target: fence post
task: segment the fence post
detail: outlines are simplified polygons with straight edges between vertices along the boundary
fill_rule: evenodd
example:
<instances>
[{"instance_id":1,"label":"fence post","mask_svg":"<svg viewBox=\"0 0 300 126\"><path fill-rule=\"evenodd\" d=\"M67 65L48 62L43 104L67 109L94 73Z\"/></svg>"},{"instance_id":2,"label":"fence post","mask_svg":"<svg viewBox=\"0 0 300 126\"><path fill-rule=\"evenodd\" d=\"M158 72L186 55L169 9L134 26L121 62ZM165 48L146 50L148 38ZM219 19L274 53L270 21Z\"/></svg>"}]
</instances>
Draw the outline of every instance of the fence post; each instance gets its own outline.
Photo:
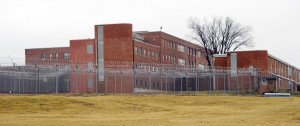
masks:
<instances>
[{"instance_id":1,"label":"fence post","mask_svg":"<svg viewBox=\"0 0 300 126\"><path fill-rule=\"evenodd\" d=\"M238 90L237 95L239 95L239 73L237 71L237 86Z\"/></svg>"},{"instance_id":2,"label":"fence post","mask_svg":"<svg viewBox=\"0 0 300 126\"><path fill-rule=\"evenodd\" d=\"M162 71L161 69L161 74L160 75L161 79L160 83L161 89L161 93L162 91Z\"/></svg>"},{"instance_id":3,"label":"fence post","mask_svg":"<svg viewBox=\"0 0 300 126\"><path fill-rule=\"evenodd\" d=\"M106 95L107 93L107 71L105 71L106 75L106 76L105 80L106 78L105 84L106 82L105 91Z\"/></svg>"},{"instance_id":4,"label":"fence post","mask_svg":"<svg viewBox=\"0 0 300 126\"><path fill-rule=\"evenodd\" d=\"M57 76L58 72L58 66L56 64L56 95L58 92L58 74Z\"/></svg>"},{"instance_id":5,"label":"fence post","mask_svg":"<svg viewBox=\"0 0 300 126\"><path fill-rule=\"evenodd\" d=\"M241 81L242 85L242 93L244 93L243 82L243 73L242 75L242 83Z\"/></svg>"},{"instance_id":6,"label":"fence post","mask_svg":"<svg viewBox=\"0 0 300 126\"><path fill-rule=\"evenodd\" d=\"M187 77L188 74L186 72L186 94L188 91L188 75Z\"/></svg>"},{"instance_id":7,"label":"fence post","mask_svg":"<svg viewBox=\"0 0 300 126\"><path fill-rule=\"evenodd\" d=\"M19 94L21 94L20 91L20 78L21 74L20 76L21 73L19 73L19 77L18 75L19 79ZM20 71L20 67L19 66L19 71Z\"/></svg>"},{"instance_id":8,"label":"fence post","mask_svg":"<svg viewBox=\"0 0 300 126\"><path fill-rule=\"evenodd\" d=\"M168 83L167 85L168 81L167 80L168 72L167 70L166 73L166 83L165 87L166 91L166 96L168 92L167 93L167 89L168 87L167 88Z\"/></svg>"},{"instance_id":9,"label":"fence post","mask_svg":"<svg viewBox=\"0 0 300 126\"><path fill-rule=\"evenodd\" d=\"M251 84L252 86L251 79L251 72L249 72L249 81L250 91L250 95L252 95L252 94L251 91L252 93L251 88Z\"/></svg>"},{"instance_id":10,"label":"fence post","mask_svg":"<svg viewBox=\"0 0 300 126\"><path fill-rule=\"evenodd\" d=\"M149 71L149 79L148 77L149 81L149 93L151 93L151 83L152 85L151 80L151 68Z\"/></svg>"},{"instance_id":11,"label":"fence post","mask_svg":"<svg viewBox=\"0 0 300 126\"><path fill-rule=\"evenodd\" d=\"M224 88L224 96L225 94L225 80L226 82L225 72L223 76L224 76L224 82L223 80Z\"/></svg>"},{"instance_id":12,"label":"fence post","mask_svg":"<svg viewBox=\"0 0 300 126\"><path fill-rule=\"evenodd\" d=\"M182 76L181 78L181 95L182 93Z\"/></svg>"},{"instance_id":13,"label":"fence post","mask_svg":"<svg viewBox=\"0 0 300 126\"><path fill-rule=\"evenodd\" d=\"M195 87L196 87L195 91L198 92L198 80L197 71L196 73L196 83Z\"/></svg>"},{"instance_id":14,"label":"fence post","mask_svg":"<svg viewBox=\"0 0 300 126\"><path fill-rule=\"evenodd\" d=\"M78 73L77 66L76 64L75 74L76 80L76 84L75 82L76 86L76 94L78 94Z\"/></svg>"},{"instance_id":15,"label":"fence post","mask_svg":"<svg viewBox=\"0 0 300 126\"><path fill-rule=\"evenodd\" d=\"M121 95L122 93L122 71L120 71L121 84Z\"/></svg>"},{"instance_id":16,"label":"fence post","mask_svg":"<svg viewBox=\"0 0 300 126\"><path fill-rule=\"evenodd\" d=\"M176 84L176 80L175 76L176 78L175 73L174 71L174 95L176 92L175 93L176 88L175 90L176 86L175 88Z\"/></svg>"},{"instance_id":17,"label":"fence post","mask_svg":"<svg viewBox=\"0 0 300 126\"><path fill-rule=\"evenodd\" d=\"M209 80L210 88L210 95L212 95L211 88L211 73L210 75L210 82Z\"/></svg>"},{"instance_id":18,"label":"fence post","mask_svg":"<svg viewBox=\"0 0 300 126\"><path fill-rule=\"evenodd\" d=\"M36 81L35 90L35 94L37 94L37 89L38 81L38 77L37 73L38 75L37 69L37 65L35 63L35 77Z\"/></svg>"},{"instance_id":19,"label":"fence post","mask_svg":"<svg viewBox=\"0 0 300 126\"><path fill-rule=\"evenodd\" d=\"M260 93L262 97L262 75L260 73Z\"/></svg>"},{"instance_id":20,"label":"fence post","mask_svg":"<svg viewBox=\"0 0 300 126\"><path fill-rule=\"evenodd\" d=\"M115 77L115 96L116 94L116 67L114 67Z\"/></svg>"},{"instance_id":21,"label":"fence post","mask_svg":"<svg viewBox=\"0 0 300 126\"><path fill-rule=\"evenodd\" d=\"M95 91L97 97L98 89L98 66L96 66L95 73L96 77L95 75L95 86L96 88Z\"/></svg>"},{"instance_id":22,"label":"fence post","mask_svg":"<svg viewBox=\"0 0 300 126\"><path fill-rule=\"evenodd\" d=\"M135 69L134 66L135 66L133 62L132 72L133 84L132 82L133 86L132 84L133 89L132 94L134 94L135 87L136 83L135 73Z\"/></svg>"}]
</instances>

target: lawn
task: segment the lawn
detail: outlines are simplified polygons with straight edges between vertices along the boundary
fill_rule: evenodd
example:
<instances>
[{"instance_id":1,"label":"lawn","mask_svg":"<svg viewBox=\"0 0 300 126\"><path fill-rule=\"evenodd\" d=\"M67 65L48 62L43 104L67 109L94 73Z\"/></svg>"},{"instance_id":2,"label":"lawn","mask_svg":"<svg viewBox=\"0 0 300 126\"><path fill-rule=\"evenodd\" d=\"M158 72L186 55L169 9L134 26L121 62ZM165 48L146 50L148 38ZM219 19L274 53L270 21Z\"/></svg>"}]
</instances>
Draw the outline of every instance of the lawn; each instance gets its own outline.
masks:
<instances>
[{"instance_id":1,"label":"lawn","mask_svg":"<svg viewBox=\"0 0 300 126\"><path fill-rule=\"evenodd\" d=\"M111 96L74 96L62 95L58 96L52 95L38 95L36 96L0 96L0 125L72 125L70 126L79 125L137 125L141 126L146 125L203 125L300 125L300 97L282 98L276 98L252 96L192 96L162 95L133 95Z\"/></svg>"}]
</instances>

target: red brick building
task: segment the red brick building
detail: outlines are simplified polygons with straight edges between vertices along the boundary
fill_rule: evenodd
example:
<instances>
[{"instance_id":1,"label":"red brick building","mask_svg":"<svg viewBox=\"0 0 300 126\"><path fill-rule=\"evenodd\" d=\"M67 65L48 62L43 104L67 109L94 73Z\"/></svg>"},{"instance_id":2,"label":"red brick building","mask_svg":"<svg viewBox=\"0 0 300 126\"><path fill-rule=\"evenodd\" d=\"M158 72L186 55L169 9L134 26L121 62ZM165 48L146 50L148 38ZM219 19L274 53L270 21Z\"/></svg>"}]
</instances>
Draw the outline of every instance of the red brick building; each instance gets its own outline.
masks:
<instances>
[{"instance_id":1,"label":"red brick building","mask_svg":"<svg viewBox=\"0 0 300 126\"><path fill-rule=\"evenodd\" d=\"M88 76L79 76L87 81L75 82L74 77L78 77L76 71L70 71L70 92L87 93L93 93L97 90L99 92L119 92L121 91L119 83L113 87L110 82L107 86L107 81L111 81L114 79L104 76L107 74L103 70L108 67L107 62L115 63L118 62L141 63L142 64L134 67L138 69L145 68L154 71L158 70L157 64L161 64L199 68L204 68L207 64L204 54L203 48L197 45L160 31L154 32L132 32L132 24L108 24L104 25L95 25L95 39L74 40L70 40L70 47L58 48L25 49L26 61L30 61L30 59L36 59L44 61L58 59L64 63L67 61L74 68L85 66L87 68L91 67L98 70L97 74L93 74L93 77ZM134 88L143 88L148 89L150 85L158 87L158 82L158 78L152 80L151 84L147 83L148 78L140 78L133 81L133 77L124 77L123 79L122 92L133 92ZM164 90L168 90L167 87L172 88L172 86L167 86L165 83ZM87 88L88 83L92 83L94 85ZM168 81L171 85L172 81Z\"/></svg>"},{"instance_id":2,"label":"red brick building","mask_svg":"<svg viewBox=\"0 0 300 126\"><path fill-rule=\"evenodd\" d=\"M26 61L27 64L32 63L32 59L38 60L43 65L47 65L47 62L59 64L67 64L71 66L70 77L70 92L75 93L89 93L102 92L107 93L120 92L127 93L150 89L153 90L176 90L175 82L179 80L163 78L153 75L150 79L148 76L122 76L122 73L118 73L118 79L116 79L116 73L109 73L103 69L126 69L117 64L124 63L131 64L130 69L143 69L154 72L162 69L162 65L178 67L204 68L207 64L203 47L197 45L179 38L160 31L152 32L143 31L135 32L132 31L132 24L106 24L104 25L95 25L95 39L70 40L70 47L30 49L25 49ZM300 81L300 74L299 69L269 54L263 49L258 51L240 51L230 52L220 55L214 55L214 66L219 67L232 68L230 79L226 79L226 85L224 88L229 89L236 86L239 79L248 79L246 78L234 77L237 68L257 68L261 72L255 74L262 74L264 78L262 81L265 82L268 80L276 80L272 87L270 83L263 83L263 87L264 92L270 91L270 88L274 91L282 89L287 90L295 90ZM215 82L221 82L213 85L213 89L218 90L218 87L223 87L224 80L216 78ZM245 88L252 88L256 90L260 89L260 84L245 85ZM183 81L186 83L196 83L194 78ZM185 86L186 90L195 90L195 87ZM253 80L249 79L248 81L254 82L256 75L251 75ZM202 90L207 90L205 84Z\"/></svg>"},{"instance_id":3,"label":"red brick building","mask_svg":"<svg viewBox=\"0 0 300 126\"><path fill-rule=\"evenodd\" d=\"M216 68L217 67L230 67L231 69L242 68L257 68L260 72L260 73L263 77L262 84L263 92L275 92L282 89L283 90L295 90L299 90L300 84L300 69L270 54L265 50L256 50L254 51L237 51L229 52L226 54L218 55L214 55L214 60ZM238 71L232 70L231 74L236 74L234 73ZM256 88L259 88L259 84L258 87Z\"/></svg>"}]
</instances>

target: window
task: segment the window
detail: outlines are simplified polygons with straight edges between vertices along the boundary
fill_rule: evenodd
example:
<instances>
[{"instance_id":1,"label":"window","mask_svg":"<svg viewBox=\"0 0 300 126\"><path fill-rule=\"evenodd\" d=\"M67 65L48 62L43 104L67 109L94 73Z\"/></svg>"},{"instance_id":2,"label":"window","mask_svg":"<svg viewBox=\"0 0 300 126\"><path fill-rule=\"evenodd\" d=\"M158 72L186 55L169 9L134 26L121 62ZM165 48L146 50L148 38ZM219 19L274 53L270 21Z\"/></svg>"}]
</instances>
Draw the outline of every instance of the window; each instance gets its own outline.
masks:
<instances>
[{"instance_id":1,"label":"window","mask_svg":"<svg viewBox=\"0 0 300 126\"><path fill-rule=\"evenodd\" d=\"M70 53L66 53L68 52L64 53L64 58L66 59L70 59Z\"/></svg>"},{"instance_id":2,"label":"window","mask_svg":"<svg viewBox=\"0 0 300 126\"><path fill-rule=\"evenodd\" d=\"M272 71L272 58L270 58L270 67Z\"/></svg>"},{"instance_id":3,"label":"window","mask_svg":"<svg viewBox=\"0 0 300 126\"><path fill-rule=\"evenodd\" d=\"M49 58L51 61L52 57L52 53L49 54Z\"/></svg>"},{"instance_id":4,"label":"window","mask_svg":"<svg viewBox=\"0 0 300 126\"><path fill-rule=\"evenodd\" d=\"M164 40L162 38L162 45L164 48Z\"/></svg>"},{"instance_id":5,"label":"window","mask_svg":"<svg viewBox=\"0 0 300 126\"><path fill-rule=\"evenodd\" d=\"M138 80L136 80L136 84L135 85L137 89L138 86Z\"/></svg>"},{"instance_id":6,"label":"window","mask_svg":"<svg viewBox=\"0 0 300 126\"><path fill-rule=\"evenodd\" d=\"M298 72L298 77L300 80L300 69Z\"/></svg>"},{"instance_id":7,"label":"window","mask_svg":"<svg viewBox=\"0 0 300 126\"><path fill-rule=\"evenodd\" d=\"M149 56L151 55L151 51L149 49L148 52L148 58L152 58Z\"/></svg>"},{"instance_id":8,"label":"window","mask_svg":"<svg viewBox=\"0 0 300 126\"><path fill-rule=\"evenodd\" d=\"M157 86L156 86L158 90L159 86L159 82L157 82Z\"/></svg>"},{"instance_id":9,"label":"window","mask_svg":"<svg viewBox=\"0 0 300 126\"><path fill-rule=\"evenodd\" d=\"M203 69L202 70L204 69L204 65L202 64L198 64L199 69Z\"/></svg>"},{"instance_id":10,"label":"window","mask_svg":"<svg viewBox=\"0 0 300 126\"><path fill-rule=\"evenodd\" d=\"M185 60L184 60L180 58L178 58L178 64L184 66L185 66Z\"/></svg>"},{"instance_id":11,"label":"window","mask_svg":"<svg viewBox=\"0 0 300 126\"><path fill-rule=\"evenodd\" d=\"M152 51L152 58L155 59L155 52Z\"/></svg>"},{"instance_id":12,"label":"window","mask_svg":"<svg viewBox=\"0 0 300 126\"><path fill-rule=\"evenodd\" d=\"M196 56L196 49L194 49L194 56Z\"/></svg>"},{"instance_id":13,"label":"window","mask_svg":"<svg viewBox=\"0 0 300 126\"><path fill-rule=\"evenodd\" d=\"M169 63L170 61L170 54L169 56Z\"/></svg>"},{"instance_id":14,"label":"window","mask_svg":"<svg viewBox=\"0 0 300 126\"><path fill-rule=\"evenodd\" d=\"M285 77L287 74L287 65L285 65Z\"/></svg>"},{"instance_id":15,"label":"window","mask_svg":"<svg viewBox=\"0 0 300 126\"><path fill-rule=\"evenodd\" d=\"M274 60L274 65L275 73L277 70L277 66L276 68L277 64L276 66L277 62L278 61Z\"/></svg>"},{"instance_id":16,"label":"window","mask_svg":"<svg viewBox=\"0 0 300 126\"><path fill-rule=\"evenodd\" d=\"M158 60L158 52L156 52L156 60Z\"/></svg>"},{"instance_id":17,"label":"window","mask_svg":"<svg viewBox=\"0 0 300 126\"><path fill-rule=\"evenodd\" d=\"M142 48L140 48L140 56L142 56Z\"/></svg>"},{"instance_id":18,"label":"window","mask_svg":"<svg viewBox=\"0 0 300 126\"><path fill-rule=\"evenodd\" d=\"M92 70L93 68L93 62L88 62L88 70Z\"/></svg>"},{"instance_id":19,"label":"window","mask_svg":"<svg viewBox=\"0 0 300 126\"><path fill-rule=\"evenodd\" d=\"M88 88L93 88L93 81L94 80L90 79L88 81Z\"/></svg>"},{"instance_id":20,"label":"window","mask_svg":"<svg viewBox=\"0 0 300 126\"><path fill-rule=\"evenodd\" d=\"M176 64L176 57L174 57L174 64Z\"/></svg>"},{"instance_id":21,"label":"window","mask_svg":"<svg viewBox=\"0 0 300 126\"><path fill-rule=\"evenodd\" d=\"M143 88L147 88L147 81L145 81L145 87Z\"/></svg>"},{"instance_id":22,"label":"window","mask_svg":"<svg viewBox=\"0 0 300 126\"><path fill-rule=\"evenodd\" d=\"M183 52L185 52L185 47L182 45L178 44L178 51Z\"/></svg>"},{"instance_id":23,"label":"window","mask_svg":"<svg viewBox=\"0 0 300 126\"><path fill-rule=\"evenodd\" d=\"M268 85L273 85L273 80L268 80ZM280 81L279 83L279 88L280 86Z\"/></svg>"},{"instance_id":24,"label":"window","mask_svg":"<svg viewBox=\"0 0 300 126\"><path fill-rule=\"evenodd\" d=\"M135 53L137 56L138 52L138 47L135 46Z\"/></svg>"},{"instance_id":25,"label":"window","mask_svg":"<svg viewBox=\"0 0 300 126\"><path fill-rule=\"evenodd\" d=\"M176 48L176 43L174 41L173 45L174 49L173 47L174 51Z\"/></svg>"},{"instance_id":26,"label":"window","mask_svg":"<svg viewBox=\"0 0 300 126\"><path fill-rule=\"evenodd\" d=\"M162 58L164 62L164 54L162 54Z\"/></svg>"},{"instance_id":27,"label":"window","mask_svg":"<svg viewBox=\"0 0 300 126\"><path fill-rule=\"evenodd\" d=\"M59 53L56 53L56 57L57 59L59 55L57 54Z\"/></svg>"},{"instance_id":28,"label":"window","mask_svg":"<svg viewBox=\"0 0 300 126\"><path fill-rule=\"evenodd\" d=\"M147 53L146 49L144 49L144 57L146 57L146 53Z\"/></svg>"},{"instance_id":29,"label":"window","mask_svg":"<svg viewBox=\"0 0 300 126\"><path fill-rule=\"evenodd\" d=\"M292 67L288 66L288 76L292 76Z\"/></svg>"},{"instance_id":30,"label":"window","mask_svg":"<svg viewBox=\"0 0 300 126\"><path fill-rule=\"evenodd\" d=\"M188 46L188 54L190 54L190 48Z\"/></svg>"},{"instance_id":31,"label":"window","mask_svg":"<svg viewBox=\"0 0 300 126\"><path fill-rule=\"evenodd\" d=\"M167 45L168 41L166 40L165 39L164 46L167 47Z\"/></svg>"},{"instance_id":32,"label":"window","mask_svg":"<svg viewBox=\"0 0 300 126\"><path fill-rule=\"evenodd\" d=\"M198 51L198 57L201 57L201 51Z\"/></svg>"},{"instance_id":33,"label":"window","mask_svg":"<svg viewBox=\"0 0 300 126\"><path fill-rule=\"evenodd\" d=\"M143 82L144 81L140 80L140 88L144 87L143 86Z\"/></svg>"},{"instance_id":34,"label":"window","mask_svg":"<svg viewBox=\"0 0 300 126\"><path fill-rule=\"evenodd\" d=\"M155 89L155 82L153 82L153 87L151 88Z\"/></svg>"},{"instance_id":35,"label":"window","mask_svg":"<svg viewBox=\"0 0 300 126\"><path fill-rule=\"evenodd\" d=\"M166 61L165 59L166 63L168 60L168 56L166 54L165 56Z\"/></svg>"},{"instance_id":36,"label":"window","mask_svg":"<svg viewBox=\"0 0 300 126\"><path fill-rule=\"evenodd\" d=\"M42 53L41 55L41 59L44 60L45 58L45 53Z\"/></svg>"},{"instance_id":37,"label":"window","mask_svg":"<svg viewBox=\"0 0 300 126\"><path fill-rule=\"evenodd\" d=\"M266 79L262 79L262 85L266 85Z\"/></svg>"},{"instance_id":38,"label":"window","mask_svg":"<svg viewBox=\"0 0 300 126\"><path fill-rule=\"evenodd\" d=\"M88 52L90 55L93 51L92 47L93 49L92 45L88 45L87 48L88 48Z\"/></svg>"}]
</instances>

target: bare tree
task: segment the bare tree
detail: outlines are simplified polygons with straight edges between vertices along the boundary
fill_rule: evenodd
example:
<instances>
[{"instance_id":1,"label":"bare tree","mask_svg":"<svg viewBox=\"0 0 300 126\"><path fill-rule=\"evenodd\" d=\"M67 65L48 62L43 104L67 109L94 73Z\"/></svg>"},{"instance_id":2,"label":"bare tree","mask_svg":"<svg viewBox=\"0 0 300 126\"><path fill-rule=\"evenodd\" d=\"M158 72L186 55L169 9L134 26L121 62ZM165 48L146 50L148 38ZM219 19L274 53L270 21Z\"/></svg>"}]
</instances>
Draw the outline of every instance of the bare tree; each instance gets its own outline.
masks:
<instances>
[{"instance_id":1,"label":"bare tree","mask_svg":"<svg viewBox=\"0 0 300 126\"><path fill-rule=\"evenodd\" d=\"M251 27L247 26L244 26L240 24L235 22L235 21L228 17L225 18L225 20L222 18L218 18L214 17L211 22L209 22L205 19L201 21L200 21L196 18L192 18L187 22L189 22L188 27L191 29L192 33L190 37L204 47L206 55L205 56L209 66L211 66L211 57L215 54L224 54L229 51L234 51L243 47L254 47L253 38L251 35L251 31L252 31Z\"/></svg>"}]
</instances>

